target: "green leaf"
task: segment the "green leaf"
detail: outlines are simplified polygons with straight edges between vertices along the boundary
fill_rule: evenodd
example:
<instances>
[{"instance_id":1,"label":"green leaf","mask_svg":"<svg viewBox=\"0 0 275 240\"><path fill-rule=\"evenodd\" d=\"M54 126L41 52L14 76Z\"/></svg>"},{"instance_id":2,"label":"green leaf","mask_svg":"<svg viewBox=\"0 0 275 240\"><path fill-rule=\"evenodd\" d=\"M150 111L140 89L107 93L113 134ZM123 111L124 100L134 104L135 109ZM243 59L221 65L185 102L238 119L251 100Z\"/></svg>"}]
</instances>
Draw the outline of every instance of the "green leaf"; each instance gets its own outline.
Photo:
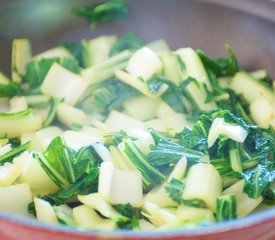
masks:
<instances>
[{"instance_id":1,"label":"green leaf","mask_svg":"<svg viewBox=\"0 0 275 240\"><path fill-rule=\"evenodd\" d=\"M152 148L150 152L147 157L149 162L154 166L159 167L177 163L182 157L186 156L188 160L188 162L194 164L200 162L201 157L205 154L204 153L194 150L190 148L187 148L180 144L167 139L160 139L156 146Z\"/></svg>"},{"instance_id":2,"label":"green leaf","mask_svg":"<svg viewBox=\"0 0 275 240\"><path fill-rule=\"evenodd\" d=\"M105 115L107 115L111 110L115 109L119 110L124 102L131 98L139 95L138 91L123 83L115 79L110 79L100 84L94 88L91 88L87 94L85 99L84 99L79 103L79 107L83 109L87 112L99 112Z\"/></svg>"},{"instance_id":3,"label":"green leaf","mask_svg":"<svg viewBox=\"0 0 275 240\"><path fill-rule=\"evenodd\" d=\"M79 16L87 19L89 23L92 28L96 26L97 23L102 22L108 22L124 17L129 14L128 13L128 7L127 3L123 0L110 0L103 3L98 4L96 5L79 7L74 9L73 10L74 13Z\"/></svg>"},{"instance_id":4,"label":"green leaf","mask_svg":"<svg viewBox=\"0 0 275 240\"><path fill-rule=\"evenodd\" d=\"M222 58L215 60L213 60L208 57L201 50L197 50L197 53L201 59L206 69L208 70L208 69L212 72L218 77L227 76L232 76L239 70L237 58L232 48L229 44L226 44L225 47L228 53L228 58Z\"/></svg>"},{"instance_id":5,"label":"green leaf","mask_svg":"<svg viewBox=\"0 0 275 240\"><path fill-rule=\"evenodd\" d=\"M7 84L0 84L0 97L11 97L17 95L19 92L19 88L17 84L13 83L9 83Z\"/></svg>"},{"instance_id":6,"label":"green leaf","mask_svg":"<svg viewBox=\"0 0 275 240\"><path fill-rule=\"evenodd\" d=\"M125 50L136 50L142 47L144 44L134 33L130 32L128 32L117 40L112 47L110 51L110 56L113 56L120 52L124 51Z\"/></svg>"},{"instance_id":7,"label":"green leaf","mask_svg":"<svg viewBox=\"0 0 275 240\"><path fill-rule=\"evenodd\" d=\"M74 43L70 42L66 42L60 45L62 46L68 50L75 58L78 62L80 67L84 67L82 68L89 67L90 65L90 61L89 48L89 44L86 40L82 40L79 42Z\"/></svg>"},{"instance_id":8,"label":"green leaf","mask_svg":"<svg viewBox=\"0 0 275 240\"><path fill-rule=\"evenodd\" d=\"M19 155L23 152L29 149L32 145L32 141L29 141L23 144L13 148L9 151L6 153L2 155L0 155L0 165L2 165L7 162L12 162L12 161L15 157Z\"/></svg>"},{"instance_id":9,"label":"green leaf","mask_svg":"<svg viewBox=\"0 0 275 240\"><path fill-rule=\"evenodd\" d=\"M234 195L226 195L222 196L221 195L218 199L217 197L216 212L216 218L217 222L221 222L227 220L231 220L237 218L237 205L236 196Z\"/></svg>"},{"instance_id":10,"label":"green leaf","mask_svg":"<svg viewBox=\"0 0 275 240\"><path fill-rule=\"evenodd\" d=\"M94 167L96 168L91 168L89 173L82 176L78 181L74 183L69 185L66 189L62 189L56 193L54 194L50 194L42 197L42 200L43 199L49 202L53 205L54 205L58 206L63 204L73 197L81 193L81 194L85 194L95 192L97 191L97 184L99 173L99 167Z\"/></svg>"},{"instance_id":11,"label":"green leaf","mask_svg":"<svg viewBox=\"0 0 275 240\"><path fill-rule=\"evenodd\" d=\"M54 139L51 142L44 153L43 153L49 164L59 173L70 183L74 183L76 180L75 174L74 174L71 156L71 152L67 146L63 138L59 136Z\"/></svg>"},{"instance_id":12,"label":"green leaf","mask_svg":"<svg viewBox=\"0 0 275 240\"><path fill-rule=\"evenodd\" d=\"M122 229L126 229L139 230L139 224L138 220L143 218L141 212L142 211L138 208L136 208L132 207L129 203L127 204L120 204L114 205L114 207L118 212L124 216L125 216L130 219L129 220L123 221L118 221L117 223L118 227Z\"/></svg>"},{"instance_id":13,"label":"green leaf","mask_svg":"<svg viewBox=\"0 0 275 240\"><path fill-rule=\"evenodd\" d=\"M187 113L187 108L184 103L183 94L182 89L178 86L177 86L171 81L165 77L160 75L156 75L150 79L146 82L151 93L156 93L162 85L162 84L166 84L170 87L162 94L161 98L171 107L177 112Z\"/></svg>"}]
</instances>

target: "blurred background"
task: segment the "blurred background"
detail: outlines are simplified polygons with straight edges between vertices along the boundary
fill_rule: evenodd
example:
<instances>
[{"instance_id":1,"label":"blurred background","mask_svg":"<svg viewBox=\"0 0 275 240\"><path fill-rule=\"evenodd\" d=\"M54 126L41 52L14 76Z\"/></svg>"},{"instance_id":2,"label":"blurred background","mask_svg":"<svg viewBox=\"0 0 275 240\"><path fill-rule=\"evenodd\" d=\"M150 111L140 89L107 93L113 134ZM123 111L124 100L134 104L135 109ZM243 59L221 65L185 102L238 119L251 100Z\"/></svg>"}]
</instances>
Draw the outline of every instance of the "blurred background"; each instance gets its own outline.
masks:
<instances>
[{"instance_id":1,"label":"blurred background","mask_svg":"<svg viewBox=\"0 0 275 240\"><path fill-rule=\"evenodd\" d=\"M224 43L230 43L237 53L241 66L251 69L266 68L275 79L275 3L271 0L230 0L224 1L212 0L129 0L129 15L125 18L117 20L111 23L98 24L96 29L90 29L88 24L85 20L74 15L71 10L77 6L89 5L102 1L88 0L0 0L0 69L9 74L10 70L11 46L12 38L30 38L35 54L65 41L77 41L84 38L90 39L103 34L108 35L114 34L121 35L129 31L133 32L146 42L161 38L165 39L173 49L189 46L202 49L212 57L225 56Z\"/></svg>"}]
</instances>

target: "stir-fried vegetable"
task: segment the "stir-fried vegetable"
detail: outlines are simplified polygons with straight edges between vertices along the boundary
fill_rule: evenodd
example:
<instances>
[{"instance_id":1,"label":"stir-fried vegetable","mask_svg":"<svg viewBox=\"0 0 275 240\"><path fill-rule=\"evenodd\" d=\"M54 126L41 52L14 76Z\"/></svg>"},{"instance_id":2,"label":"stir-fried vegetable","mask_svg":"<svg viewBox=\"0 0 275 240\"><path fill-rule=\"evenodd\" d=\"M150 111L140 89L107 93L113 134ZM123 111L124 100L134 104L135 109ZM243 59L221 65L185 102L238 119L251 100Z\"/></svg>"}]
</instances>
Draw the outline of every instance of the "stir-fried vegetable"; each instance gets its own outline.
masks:
<instances>
[{"instance_id":1,"label":"stir-fried vegetable","mask_svg":"<svg viewBox=\"0 0 275 240\"><path fill-rule=\"evenodd\" d=\"M120 38L113 36L105 36L73 43L66 43L35 56L31 56L30 43L27 39L14 40L12 80L0 73L0 210L23 215L34 214L39 221L54 224L63 224L84 229L105 230L125 229L140 230L194 227L215 222L227 221L253 213L254 209L261 204L274 204L275 157L275 97L272 83L265 70L259 70L251 73L239 68L237 57L230 46L226 45L228 57L215 60L210 58L200 50L184 47L173 52L164 40L145 44L131 32ZM108 20L107 13L114 10L118 16L127 12L123 1L110 1L95 7L76 10L78 14L88 16L91 23Z\"/></svg>"}]
</instances>

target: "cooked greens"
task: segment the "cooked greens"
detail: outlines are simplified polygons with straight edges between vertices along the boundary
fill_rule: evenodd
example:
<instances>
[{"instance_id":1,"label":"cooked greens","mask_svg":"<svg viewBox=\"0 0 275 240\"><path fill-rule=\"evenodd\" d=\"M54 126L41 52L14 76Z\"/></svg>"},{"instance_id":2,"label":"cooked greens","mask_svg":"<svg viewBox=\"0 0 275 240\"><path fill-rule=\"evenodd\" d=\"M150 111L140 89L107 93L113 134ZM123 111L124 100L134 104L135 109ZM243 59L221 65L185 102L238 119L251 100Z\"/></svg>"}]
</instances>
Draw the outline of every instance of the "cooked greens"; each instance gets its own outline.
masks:
<instances>
[{"instance_id":1,"label":"cooked greens","mask_svg":"<svg viewBox=\"0 0 275 240\"><path fill-rule=\"evenodd\" d=\"M216 222L230 221L250 214L260 205L274 205L275 155L275 95L271 79L265 70L250 72L240 69L235 52L229 44L225 46L228 53L228 58L212 59L199 49L183 48L173 51L163 39L148 44L144 43L135 35L130 32L119 38L115 36L104 36L72 43L67 42L32 57L28 39L15 40L13 51L13 74L10 80L0 73L0 187L1 191L0 211L13 211L22 215L33 214L40 221L53 224L61 224L86 230L145 230L195 227ZM78 15L87 17L91 25L127 15L128 9L126 2L111 0L95 6L79 8L74 10ZM16 206L10 206L9 198L19 199Z\"/></svg>"}]
</instances>

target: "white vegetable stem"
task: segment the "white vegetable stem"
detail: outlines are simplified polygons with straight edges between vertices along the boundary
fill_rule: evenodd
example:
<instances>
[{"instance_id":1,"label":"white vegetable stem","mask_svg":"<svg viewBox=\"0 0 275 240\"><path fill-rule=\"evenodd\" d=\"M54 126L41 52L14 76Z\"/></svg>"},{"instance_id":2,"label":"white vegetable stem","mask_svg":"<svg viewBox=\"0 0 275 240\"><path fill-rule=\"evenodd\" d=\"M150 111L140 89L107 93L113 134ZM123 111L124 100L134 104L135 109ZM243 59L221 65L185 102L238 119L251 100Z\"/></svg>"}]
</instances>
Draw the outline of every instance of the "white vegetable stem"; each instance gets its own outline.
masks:
<instances>
[{"instance_id":1,"label":"white vegetable stem","mask_svg":"<svg viewBox=\"0 0 275 240\"><path fill-rule=\"evenodd\" d=\"M221 195L222 189L222 178L213 165L209 164L199 163L200 164L193 165L190 169L186 179L185 186L182 197L187 200L198 199L203 200L212 211L215 212L216 206L216 199Z\"/></svg>"},{"instance_id":2,"label":"white vegetable stem","mask_svg":"<svg viewBox=\"0 0 275 240\"><path fill-rule=\"evenodd\" d=\"M115 169L114 165L110 162L104 162L101 164L99 178L98 191L109 203L114 204L125 204L130 203L132 206L137 207L141 206L143 197L142 186L142 176L140 172L135 170L130 171Z\"/></svg>"},{"instance_id":3,"label":"white vegetable stem","mask_svg":"<svg viewBox=\"0 0 275 240\"><path fill-rule=\"evenodd\" d=\"M237 216L239 217L243 217L249 214L263 201L263 197L261 196L256 199L249 198L247 194L243 192L244 184L244 180L242 180L227 188L222 194L224 195L233 194L236 196L237 204Z\"/></svg>"},{"instance_id":4,"label":"white vegetable stem","mask_svg":"<svg viewBox=\"0 0 275 240\"><path fill-rule=\"evenodd\" d=\"M127 72L133 76L141 78L145 81L149 80L152 76L156 74L161 72L162 68L162 64L160 59L151 49L147 47L143 47L135 52L129 60L126 69Z\"/></svg>"},{"instance_id":5,"label":"white vegetable stem","mask_svg":"<svg viewBox=\"0 0 275 240\"><path fill-rule=\"evenodd\" d=\"M58 220L55 213L54 208L46 201L42 199L36 198L34 198L34 203L36 212L36 216L39 221L46 223L54 224L58 224Z\"/></svg>"},{"instance_id":6,"label":"white vegetable stem","mask_svg":"<svg viewBox=\"0 0 275 240\"><path fill-rule=\"evenodd\" d=\"M54 63L51 67L46 76L40 88L42 93L48 96L53 96L59 98L64 98L64 102L70 105L75 105L77 101L84 92L88 85L88 81L76 74L68 70L57 63Z\"/></svg>"},{"instance_id":7,"label":"white vegetable stem","mask_svg":"<svg viewBox=\"0 0 275 240\"><path fill-rule=\"evenodd\" d=\"M226 136L227 137L237 142L244 142L248 134L248 131L242 127L236 124L226 123L223 118L216 118L213 122L210 128L207 141L208 145L208 147L211 147L215 142L220 135Z\"/></svg>"}]
</instances>

